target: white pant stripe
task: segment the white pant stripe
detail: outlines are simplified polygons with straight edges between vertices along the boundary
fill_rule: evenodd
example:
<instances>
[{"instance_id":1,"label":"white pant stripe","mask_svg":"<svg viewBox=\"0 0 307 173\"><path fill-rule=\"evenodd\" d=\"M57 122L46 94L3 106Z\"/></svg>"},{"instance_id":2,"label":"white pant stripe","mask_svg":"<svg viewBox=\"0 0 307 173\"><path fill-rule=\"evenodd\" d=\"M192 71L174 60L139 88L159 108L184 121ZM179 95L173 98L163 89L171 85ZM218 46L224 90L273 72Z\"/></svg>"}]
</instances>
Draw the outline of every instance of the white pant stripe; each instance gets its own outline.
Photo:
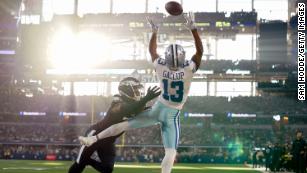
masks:
<instances>
[{"instance_id":1,"label":"white pant stripe","mask_svg":"<svg viewBox=\"0 0 307 173\"><path fill-rule=\"evenodd\" d=\"M77 163L79 164L81 157L82 154L84 149L85 149L85 145L82 145L78 154L78 156L76 160ZM96 131L97 130L91 130L90 133L89 132L87 136L89 137L93 135Z\"/></svg>"}]
</instances>

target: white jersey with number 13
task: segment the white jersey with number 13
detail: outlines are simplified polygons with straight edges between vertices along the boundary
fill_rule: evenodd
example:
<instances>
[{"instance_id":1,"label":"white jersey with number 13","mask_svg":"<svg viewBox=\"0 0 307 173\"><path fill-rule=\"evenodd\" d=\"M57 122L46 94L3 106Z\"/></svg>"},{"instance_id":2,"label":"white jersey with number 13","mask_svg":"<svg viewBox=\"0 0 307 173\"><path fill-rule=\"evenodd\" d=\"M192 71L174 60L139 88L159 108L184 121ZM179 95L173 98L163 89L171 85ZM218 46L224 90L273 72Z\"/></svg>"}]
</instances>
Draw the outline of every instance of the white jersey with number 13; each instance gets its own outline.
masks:
<instances>
[{"instance_id":1,"label":"white jersey with number 13","mask_svg":"<svg viewBox=\"0 0 307 173\"><path fill-rule=\"evenodd\" d=\"M183 106L187 99L193 76L196 70L196 66L194 62L191 60L186 60L183 67L179 67L178 71L173 71L168 68L166 64L165 59L163 59L159 57L154 61L154 65L158 79L160 82L160 87L162 91L162 93L159 97L159 101L166 105L167 106L176 109L181 110Z\"/></svg>"}]
</instances>

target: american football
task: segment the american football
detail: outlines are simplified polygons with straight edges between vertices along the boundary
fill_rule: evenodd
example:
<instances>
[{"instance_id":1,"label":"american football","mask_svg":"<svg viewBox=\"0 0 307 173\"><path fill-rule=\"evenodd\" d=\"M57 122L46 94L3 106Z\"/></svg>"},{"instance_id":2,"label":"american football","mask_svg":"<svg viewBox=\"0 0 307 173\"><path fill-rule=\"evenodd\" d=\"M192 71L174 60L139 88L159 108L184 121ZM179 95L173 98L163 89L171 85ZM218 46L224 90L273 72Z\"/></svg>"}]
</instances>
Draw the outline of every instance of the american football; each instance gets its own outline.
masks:
<instances>
[{"instance_id":1,"label":"american football","mask_svg":"<svg viewBox=\"0 0 307 173\"><path fill-rule=\"evenodd\" d=\"M175 1L170 1L166 3L165 6L166 11L171 15L176 16L181 15L183 11L182 5Z\"/></svg>"}]
</instances>

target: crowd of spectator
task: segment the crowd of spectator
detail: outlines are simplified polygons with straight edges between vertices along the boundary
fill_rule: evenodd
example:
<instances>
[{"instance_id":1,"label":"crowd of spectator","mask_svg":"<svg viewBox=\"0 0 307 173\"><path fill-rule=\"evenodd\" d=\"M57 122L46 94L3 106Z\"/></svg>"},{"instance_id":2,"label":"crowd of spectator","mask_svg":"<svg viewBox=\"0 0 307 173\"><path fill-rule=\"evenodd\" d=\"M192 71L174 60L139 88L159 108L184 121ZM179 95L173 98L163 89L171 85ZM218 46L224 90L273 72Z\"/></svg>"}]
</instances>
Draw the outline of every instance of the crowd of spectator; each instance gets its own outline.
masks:
<instances>
[{"instance_id":1,"label":"crowd of spectator","mask_svg":"<svg viewBox=\"0 0 307 173\"><path fill-rule=\"evenodd\" d=\"M252 148L257 147L264 147L269 141L273 142L279 140L289 143L293 140L291 136L296 129L285 129L280 132L274 132L273 129L244 129L220 128L218 129L199 126L182 126L181 133L178 161L182 162L219 163L240 163L247 159ZM48 153L55 154L58 160L69 160L74 159L78 151L78 145L77 136L85 132L86 126L62 126L54 124L32 124L26 123L20 124L16 124L1 124L0 133L0 142L7 145L7 149L0 151L1 158L22 159L40 159L45 158ZM132 161L155 162L159 161L162 157L161 153L163 153L160 132L157 126L144 129L139 129L126 132L117 142L118 146L126 146L126 151L119 148L118 161ZM18 145L27 145L21 148L15 147ZM280 139L276 139L278 135L283 137ZM71 146L65 148L59 146ZM10 157L4 155L9 153ZM151 145L154 149L149 149ZM204 147L200 149L196 147Z\"/></svg>"},{"instance_id":2,"label":"crowd of spectator","mask_svg":"<svg viewBox=\"0 0 307 173\"><path fill-rule=\"evenodd\" d=\"M79 148L78 146L50 146L46 147L42 146L20 145L0 145L0 159L19 159L42 160L72 160L76 159L78 154ZM251 161L251 156L249 155L249 151L245 149L241 151L227 148L179 148L177 156L175 161L182 163L242 163ZM164 149L161 147L118 147L116 154L116 161L123 162L135 162L158 163L162 161L164 154ZM97 158L94 152L93 158ZM238 151L240 152L238 155Z\"/></svg>"},{"instance_id":3,"label":"crowd of spectator","mask_svg":"<svg viewBox=\"0 0 307 173\"><path fill-rule=\"evenodd\" d=\"M302 114L307 113L307 108L306 103L297 101L296 99L282 96L267 96L245 97L240 96L232 98L225 97L205 96L190 96L186 104L183 112L211 113L220 114L227 114L228 112L239 113L256 113L269 115L282 114ZM17 114L22 111L35 112L46 112L52 114L58 115L58 113L62 111L67 112L85 112L90 113L92 110L96 113L105 112L112 101L112 97L100 97L96 96L92 97L88 96L80 96L76 97L72 96L48 95L36 95L32 97L27 97L21 94L16 94L12 95L8 94L2 94L0 98L1 103L0 108L0 113L13 113Z\"/></svg>"},{"instance_id":4,"label":"crowd of spectator","mask_svg":"<svg viewBox=\"0 0 307 173\"><path fill-rule=\"evenodd\" d=\"M83 128L84 131L86 129L79 126L63 126L48 124L31 124L25 123L27 124L1 124L0 129L0 142L4 142L19 143L17 142L26 143L48 143L71 144L76 143L76 140L79 134L80 136Z\"/></svg>"},{"instance_id":5,"label":"crowd of spectator","mask_svg":"<svg viewBox=\"0 0 307 173\"><path fill-rule=\"evenodd\" d=\"M199 97L194 96L189 98L181 117L181 123L180 146L177 160L180 162L219 163L241 163L250 159L250 151L255 147L264 147L269 142L289 143L293 140L292 135L296 129L307 122L307 119L299 115L307 113L306 104L286 97L276 96L254 97L236 97L230 99L226 97L209 97L211 96ZM49 153L54 154L58 160L70 160L74 159L78 151L78 145L77 137L85 133L85 130L89 127L91 123L103 118L98 112L105 112L112 100L112 97L94 97L95 102L92 102L92 98L87 96L78 97L53 95L49 96L45 95L40 95L32 97L26 97L22 95L14 95L2 94L0 100L3 104L0 107L0 142L6 147L1 147L0 158L17 159L45 159ZM159 162L162 158L161 153L163 153L161 134L159 124L145 129L137 129L126 132L122 137L118 139L117 144L125 147L119 147L117 161ZM58 111L88 112L88 115L79 117L59 116ZM257 117L247 118L235 118L227 116L229 112L238 113L257 114ZM195 113L213 113L214 117L193 117L185 116L184 112ZM23 116L19 114L20 111L39 112L46 112L47 114L43 116ZM95 117L90 117L91 103L94 104ZM281 114L281 120L276 121L271 116Z\"/></svg>"},{"instance_id":6,"label":"crowd of spectator","mask_svg":"<svg viewBox=\"0 0 307 173\"><path fill-rule=\"evenodd\" d=\"M208 113L225 113L229 112L240 113L252 113L269 115L286 114L303 114L307 113L307 108L306 103L299 101L295 99L291 99L287 97L279 96L269 96L261 97L263 96L249 97L235 97L230 100L226 97L219 97L208 96L204 97L189 97L189 98L185 106L185 110L195 112L203 112L204 110Z\"/></svg>"},{"instance_id":7,"label":"crowd of spectator","mask_svg":"<svg viewBox=\"0 0 307 173\"><path fill-rule=\"evenodd\" d=\"M181 133L179 142L181 146L239 146L252 147L265 145L269 141L283 140L286 142L292 141L289 135L293 134L297 127L286 126L281 129L275 129L279 127L274 124L261 126L261 125L247 126L241 125L219 124L215 124L211 126L199 125L184 123L183 121L181 128ZM25 143L34 144L38 143L43 144L65 144L74 145L78 144L77 138L79 135L83 135L90 124L79 125L46 123L1 123L0 130L0 143ZM154 126L143 129L136 129L126 132L117 142L118 144L131 146L148 145L162 145L161 133L160 130L159 125ZM283 137L279 137L281 132Z\"/></svg>"}]
</instances>

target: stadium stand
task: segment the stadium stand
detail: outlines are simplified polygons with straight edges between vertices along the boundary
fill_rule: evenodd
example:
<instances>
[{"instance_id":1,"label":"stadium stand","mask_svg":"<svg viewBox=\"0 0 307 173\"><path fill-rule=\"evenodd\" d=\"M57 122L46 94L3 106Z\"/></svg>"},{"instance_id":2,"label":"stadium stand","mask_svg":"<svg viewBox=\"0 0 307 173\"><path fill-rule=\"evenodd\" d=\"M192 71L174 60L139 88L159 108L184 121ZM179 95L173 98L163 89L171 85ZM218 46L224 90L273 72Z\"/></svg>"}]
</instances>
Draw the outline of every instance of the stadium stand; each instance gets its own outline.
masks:
<instances>
[{"instance_id":1,"label":"stadium stand","mask_svg":"<svg viewBox=\"0 0 307 173\"><path fill-rule=\"evenodd\" d=\"M212 113L214 117L186 117L182 114L181 123L182 125L179 154L177 158L177 162L220 163L242 163L246 161L251 161L250 152L256 147L261 148L265 147L268 143L274 143L280 141L285 144L291 142L296 129L301 127L300 125L306 123L307 119L299 115L307 113L307 108L301 103L285 97L277 96L247 97L235 97L230 99L226 97L213 97L209 96L199 97L194 96L189 98L186 106L183 112L196 113ZM0 158L15 159L45 159L47 155L53 155L59 160L71 160L75 158L77 153L78 143L77 139L78 135L83 134L91 122L90 112L91 110L90 101L91 97L85 96L80 96L72 98L71 96L45 95L39 95L32 97L27 97L16 94L13 96L7 93L2 95L0 99L3 103L0 107L1 114L0 115L1 124L0 129L0 142L3 146L0 152ZM138 129L128 132L117 142L120 147L117 160L122 161L158 162L162 159L161 151L161 136L157 126L144 129ZM103 117L98 113L106 111L108 106L111 101L112 97L95 97L95 115L94 119L98 120ZM67 111L84 112L89 113L85 116L79 117L59 116L60 111ZM251 114L256 114L258 117L244 118L234 118L227 116L229 112ZM20 113L24 111L33 112L46 112L45 116L28 116ZM279 123L271 117L278 114L288 117L287 122L282 119Z\"/></svg>"}]
</instances>

